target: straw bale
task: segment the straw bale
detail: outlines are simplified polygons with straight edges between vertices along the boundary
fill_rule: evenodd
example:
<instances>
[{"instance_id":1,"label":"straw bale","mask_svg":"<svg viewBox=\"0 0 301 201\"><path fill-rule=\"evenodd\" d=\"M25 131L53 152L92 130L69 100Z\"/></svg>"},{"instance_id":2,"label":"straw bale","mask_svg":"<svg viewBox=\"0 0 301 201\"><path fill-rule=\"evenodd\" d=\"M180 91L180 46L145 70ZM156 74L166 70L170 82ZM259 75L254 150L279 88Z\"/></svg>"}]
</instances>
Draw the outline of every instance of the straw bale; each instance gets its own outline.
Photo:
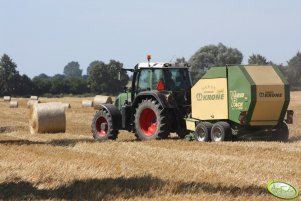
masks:
<instances>
[{"instance_id":1,"label":"straw bale","mask_svg":"<svg viewBox=\"0 0 301 201\"><path fill-rule=\"evenodd\" d=\"M29 100L27 103L27 108L32 108L33 105L38 104L41 102L38 100Z\"/></svg>"},{"instance_id":2,"label":"straw bale","mask_svg":"<svg viewBox=\"0 0 301 201\"><path fill-rule=\"evenodd\" d=\"M31 95L30 100L38 100L39 99L38 96L32 96Z\"/></svg>"},{"instance_id":3,"label":"straw bale","mask_svg":"<svg viewBox=\"0 0 301 201\"><path fill-rule=\"evenodd\" d=\"M3 100L8 102L9 101L11 100L11 96L4 96Z\"/></svg>"},{"instance_id":4,"label":"straw bale","mask_svg":"<svg viewBox=\"0 0 301 201\"><path fill-rule=\"evenodd\" d=\"M100 109L101 104L109 103L113 103L112 98L109 96L97 95L94 97L93 104L94 109Z\"/></svg>"},{"instance_id":5,"label":"straw bale","mask_svg":"<svg viewBox=\"0 0 301 201\"><path fill-rule=\"evenodd\" d=\"M12 108L18 108L18 102L16 101L10 101L9 103L9 107Z\"/></svg>"},{"instance_id":6,"label":"straw bale","mask_svg":"<svg viewBox=\"0 0 301 201\"><path fill-rule=\"evenodd\" d=\"M39 104L34 104L32 108L30 110L30 119L29 121L30 131L32 134L41 133L58 133L65 132L66 128L66 119L65 110L64 106L60 103L43 103Z\"/></svg>"},{"instance_id":7,"label":"straw bale","mask_svg":"<svg viewBox=\"0 0 301 201\"><path fill-rule=\"evenodd\" d=\"M92 107L93 103L91 100L83 100L82 103L82 107Z\"/></svg>"}]
</instances>

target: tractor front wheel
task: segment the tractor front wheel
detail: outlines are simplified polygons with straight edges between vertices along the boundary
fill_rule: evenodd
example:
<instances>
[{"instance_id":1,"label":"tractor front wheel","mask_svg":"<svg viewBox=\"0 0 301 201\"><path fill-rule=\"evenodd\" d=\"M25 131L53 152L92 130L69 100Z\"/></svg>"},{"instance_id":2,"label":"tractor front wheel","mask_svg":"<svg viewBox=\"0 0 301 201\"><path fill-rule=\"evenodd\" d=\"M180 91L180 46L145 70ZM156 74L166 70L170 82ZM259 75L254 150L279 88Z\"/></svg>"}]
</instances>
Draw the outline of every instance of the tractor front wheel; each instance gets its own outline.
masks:
<instances>
[{"instance_id":1,"label":"tractor front wheel","mask_svg":"<svg viewBox=\"0 0 301 201\"><path fill-rule=\"evenodd\" d=\"M166 138L168 135L167 117L164 111L160 106L160 105L157 101L149 99L144 99L139 105L136 110L135 119L135 124L136 136L141 140L146 140L159 139Z\"/></svg>"},{"instance_id":2,"label":"tractor front wheel","mask_svg":"<svg viewBox=\"0 0 301 201\"><path fill-rule=\"evenodd\" d=\"M114 130L113 128L113 124L111 115L106 111L104 110L103 110L96 112L96 113L92 121L92 125L91 126L94 139L99 140L105 140L109 139L114 140L116 139L118 134L118 130Z\"/></svg>"}]
</instances>

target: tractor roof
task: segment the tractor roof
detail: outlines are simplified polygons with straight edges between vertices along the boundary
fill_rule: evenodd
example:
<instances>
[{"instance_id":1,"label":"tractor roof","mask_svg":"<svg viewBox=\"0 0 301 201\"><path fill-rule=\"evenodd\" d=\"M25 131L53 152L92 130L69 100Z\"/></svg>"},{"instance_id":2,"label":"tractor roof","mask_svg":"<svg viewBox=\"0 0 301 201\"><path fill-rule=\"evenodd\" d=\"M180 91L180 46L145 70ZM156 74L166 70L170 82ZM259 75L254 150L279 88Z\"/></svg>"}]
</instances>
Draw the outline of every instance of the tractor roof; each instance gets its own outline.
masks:
<instances>
[{"instance_id":1,"label":"tractor roof","mask_svg":"<svg viewBox=\"0 0 301 201\"><path fill-rule=\"evenodd\" d=\"M186 68L190 67L190 64L186 63L176 63L160 62L152 62L148 63L139 63L135 66L139 69L142 68L168 68L166 67L171 68Z\"/></svg>"}]
</instances>

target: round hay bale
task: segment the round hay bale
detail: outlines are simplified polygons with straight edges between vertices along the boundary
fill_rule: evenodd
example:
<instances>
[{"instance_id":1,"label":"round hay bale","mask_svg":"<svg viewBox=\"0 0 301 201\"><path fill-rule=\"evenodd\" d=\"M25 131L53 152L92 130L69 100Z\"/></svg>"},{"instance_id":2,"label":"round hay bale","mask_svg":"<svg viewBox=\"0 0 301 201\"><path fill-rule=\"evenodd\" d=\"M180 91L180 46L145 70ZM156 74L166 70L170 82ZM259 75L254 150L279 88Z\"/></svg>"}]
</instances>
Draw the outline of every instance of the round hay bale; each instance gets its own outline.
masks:
<instances>
[{"instance_id":1,"label":"round hay bale","mask_svg":"<svg viewBox=\"0 0 301 201\"><path fill-rule=\"evenodd\" d=\"M43 103L39 104L34 104L32 108L30 110L30 118L29 123L30 131L32 134L39 133L56 133L65 132L66 128L66 120L65 109L62 104L58 103Z\"/></svg>"},{"instance_id":2,"label":"round hay bale","mask_svg":"<svg viewBox=\"0 0 301 201\"><path fill-rule=\"evenodd\" d=\"M11 100L11 96L4 96L3 100L6 102L10 101Z\"/></svg>"},{"instance_id":3,"label":"round hay bale","mask_svg":"<svg viewBox=\"0 0 301 201\"><path fill-rule=\"evenodd\" d=\"M10 101L9 103L9 107L12 108L18 108L18 102L16 101Z\"/></svg>"},{"instance_id":4,"label":"round hay bale","mask_svg":"<svg viewBox=\"0 0 301 201\"><path fill-rule=\"evenodd\" d=\"M46 103L51 103L62 104L64 108L71 108L71 107L70 103L54 102L48 102Z\"/></svg>"},{"instance_id":5,"label":"round hay bale","mask_svg":"<svg viewBox=\"0 0 301 201\"><path fill-rule=\"evenodd\" d=\"M92 107L93 103L92 101L88 100L83 100L82 103L82 107Z\"/></svg>"},{"instance_id":6,"label":"round hay bale","mask_svg":"<svg viewBox=\"0 0 301 201\"><path fill-rule=\"evenodd\" d=\"M27 103L27 108L32 108L33 105L38 104L41 102L38 100L29 100Z\"/></svg>"},{"instance_id":7,"label":"round hay bale","mask_svg":"<svg viewBox=\"0 0 301 201\"><path fill-rule=\"evenodd\" d=\"M65 107L63 108L71 108L71 107L70 103L63 103L61 104Z\"/></svg>"},{"instance_id":8,"label":"round hay bale","mask_svg":"<svg viewBox=\"0 0 301 201\"><path fill-rule=\"evenodd\" d=\"M109 96L96 95L94 98L93 103L94 110L95 109L100 109L101 104L109 103L113 103L112 98Z\"/></svg>"},{"instance_id":9,"label":"round hay bale","mask_svg":"<svg viewBox=\"0 0 301 201\"><path fill-rule=\"evenodd\" d=\"M30 96L30 100L38 100L38 96Z\"/></svg>"}]
</instances>

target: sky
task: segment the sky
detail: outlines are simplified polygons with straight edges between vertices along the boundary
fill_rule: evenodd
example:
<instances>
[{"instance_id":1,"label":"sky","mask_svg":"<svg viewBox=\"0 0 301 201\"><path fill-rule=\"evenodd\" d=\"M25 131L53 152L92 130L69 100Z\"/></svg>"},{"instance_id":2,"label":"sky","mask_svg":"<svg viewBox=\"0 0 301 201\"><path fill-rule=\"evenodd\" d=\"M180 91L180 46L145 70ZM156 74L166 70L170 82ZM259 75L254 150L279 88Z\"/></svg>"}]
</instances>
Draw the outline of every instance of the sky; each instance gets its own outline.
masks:
<instances>
[{"instance_id":1,"label":"sky","mask_svg":"<svg viewBox=\"0 0 301 201\"><path fill-rule=\"evenodd\" d=\"M0 0L0 55L8 54L18 66L20 74L26 74L31 77L44 73L48 75L62 74L64 66L71 61L78 61L84 75L88 65L95 60L107 62L111 59L117 60L123 63L125 68L133 68L137 63L146 61L146 55L150 53L153 61L171 61L178 57L184 57L188 59L200 48L206 45L222 43L229 47L236 48L242 52L244 56L243 62L247 63L248 57L253 54L261 54L271 61L284 64L301 50L301 0L180 0L154 0L150 1L136 0L48 0Z\"/></svg>"}]
</instances>

